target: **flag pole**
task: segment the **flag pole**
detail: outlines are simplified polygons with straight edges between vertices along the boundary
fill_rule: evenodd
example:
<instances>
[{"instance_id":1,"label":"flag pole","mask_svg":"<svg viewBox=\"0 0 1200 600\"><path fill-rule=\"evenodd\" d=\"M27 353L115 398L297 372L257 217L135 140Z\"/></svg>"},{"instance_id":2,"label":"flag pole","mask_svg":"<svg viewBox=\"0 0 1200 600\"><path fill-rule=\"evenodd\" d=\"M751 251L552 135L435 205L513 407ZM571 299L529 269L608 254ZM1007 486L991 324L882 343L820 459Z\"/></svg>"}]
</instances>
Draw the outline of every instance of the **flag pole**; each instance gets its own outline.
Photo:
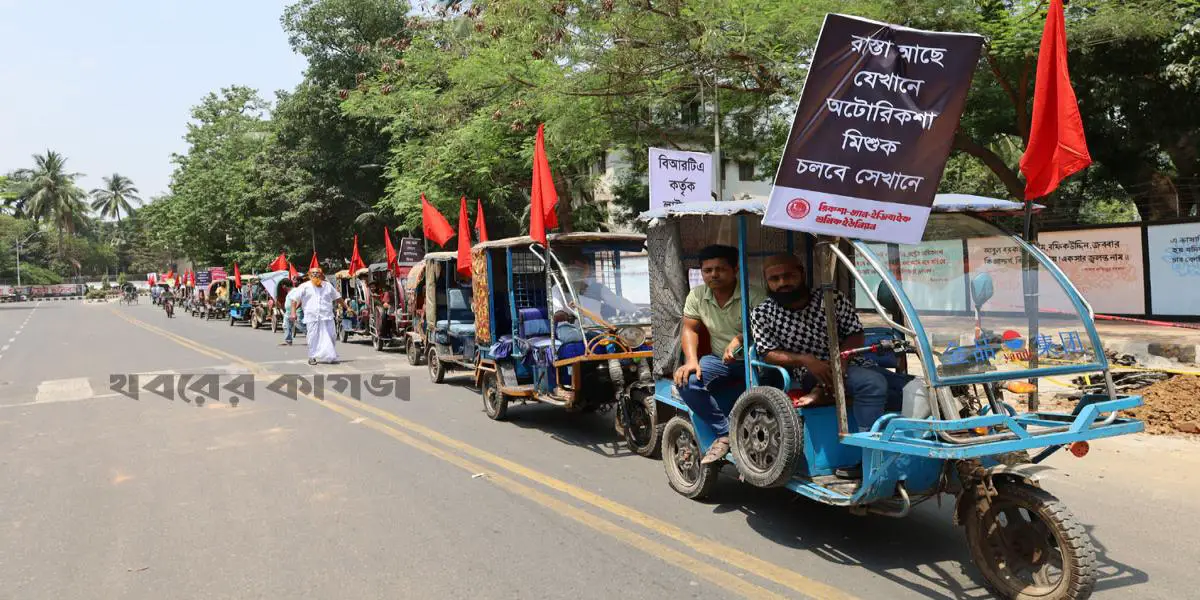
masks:
<instances>
[{"instance_id":1,"label":"flag pole","mask_svg":"<svg viewBox=\"0 0 1200 600\"><path fill-rule=\"evenodd\" d=\"M1039 340L1040 336L1039 325L1039 270L1037 261L1032 254L1027 252L1024 257L1023 278L1023 284L1028 324L1028 334L1027 347L1029 351L1029 369L1037 369L1039 361ZM1026 200L1023 213L1024 223L1023 232L1025 241L1031 245L1036 244L1036 232L1033 220L1033 200ZM1028 381L1034 386L1028 397L1028 409L1032 412L1037 411L1039 406L1038 387L1038 378L1032 378Z\"/></svg>"}]
</instances>

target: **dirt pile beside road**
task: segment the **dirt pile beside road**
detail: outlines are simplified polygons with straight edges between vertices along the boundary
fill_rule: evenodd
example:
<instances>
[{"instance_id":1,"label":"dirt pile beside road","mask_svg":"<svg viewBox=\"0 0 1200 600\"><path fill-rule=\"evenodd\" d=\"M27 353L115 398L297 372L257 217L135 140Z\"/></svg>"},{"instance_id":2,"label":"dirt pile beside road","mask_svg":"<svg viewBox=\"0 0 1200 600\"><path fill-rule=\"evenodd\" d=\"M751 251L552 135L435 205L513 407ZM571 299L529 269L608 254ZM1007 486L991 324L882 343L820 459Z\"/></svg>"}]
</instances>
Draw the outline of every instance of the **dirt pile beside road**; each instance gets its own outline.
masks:
<instances>
[{"instance_id":1,"label":"dirt pile beside road","mask_svg":"<svg viewBox=\"0 0 1200 600\"><path fill-rule=\"evenodd\" d=\"M1200 376L1192 375L1177 375L1168 379L1131 393L1141 394L1144 399L1144 406L1127 412L1132 416L1145 421L1146 432L1155 434L1178 433L1200 434Z\"/></svg>"}]
</instances>

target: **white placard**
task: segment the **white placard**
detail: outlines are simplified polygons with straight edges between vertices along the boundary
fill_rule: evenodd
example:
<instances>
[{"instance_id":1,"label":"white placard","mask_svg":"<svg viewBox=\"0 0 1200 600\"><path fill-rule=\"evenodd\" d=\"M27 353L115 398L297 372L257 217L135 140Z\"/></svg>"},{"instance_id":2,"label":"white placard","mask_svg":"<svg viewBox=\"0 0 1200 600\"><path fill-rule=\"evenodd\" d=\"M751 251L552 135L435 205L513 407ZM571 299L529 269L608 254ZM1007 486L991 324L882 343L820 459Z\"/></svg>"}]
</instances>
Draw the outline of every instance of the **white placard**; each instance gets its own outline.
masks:
<instances>
[{"instance_id":1,"label":"white placard","mask_svg":"<svg viewBox=\"0 0 1200 600\"><path fill-rule=\"evenodd\" d=\"M1149 275L1151 290L1152 313L1159 315L1200 315L1200 223L1185 223L1181 224L1152 226L1147 227Z\"/></svg>"},{"instance_id":2,"label":"white placard","mask_svg":"<svg viewBox=\"0 0 1200 600\"><path fill-rule=\"evenodd\" d=\"M712 200L712 185L714 174L711 154L653 148L649 148L650 210L687 202Z\"/></svg>"}]
</instances>

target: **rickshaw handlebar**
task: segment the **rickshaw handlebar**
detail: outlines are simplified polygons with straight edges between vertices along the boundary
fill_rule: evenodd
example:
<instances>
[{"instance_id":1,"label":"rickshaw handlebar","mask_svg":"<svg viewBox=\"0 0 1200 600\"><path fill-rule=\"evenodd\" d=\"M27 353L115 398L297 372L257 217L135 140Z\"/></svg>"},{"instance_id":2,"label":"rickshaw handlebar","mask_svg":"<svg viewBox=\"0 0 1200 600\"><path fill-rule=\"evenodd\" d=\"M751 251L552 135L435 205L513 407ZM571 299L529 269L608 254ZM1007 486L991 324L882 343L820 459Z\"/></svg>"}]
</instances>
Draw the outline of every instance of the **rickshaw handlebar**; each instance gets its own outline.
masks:
<instances>
[{"instance_id":1,"label":"rickshaw handlebar","mask_svg":"<svg viewBox=\"0 0 1200 600\"><path fill-rule=\"evenodd\" d=\"M885 339L870 345L844 350L839 353L839 357L843 359L849 358L856 355L889 350L896 352L905 352L909 350L909 346L904 340L895 340Z\"/></svg>"}]
</instances>

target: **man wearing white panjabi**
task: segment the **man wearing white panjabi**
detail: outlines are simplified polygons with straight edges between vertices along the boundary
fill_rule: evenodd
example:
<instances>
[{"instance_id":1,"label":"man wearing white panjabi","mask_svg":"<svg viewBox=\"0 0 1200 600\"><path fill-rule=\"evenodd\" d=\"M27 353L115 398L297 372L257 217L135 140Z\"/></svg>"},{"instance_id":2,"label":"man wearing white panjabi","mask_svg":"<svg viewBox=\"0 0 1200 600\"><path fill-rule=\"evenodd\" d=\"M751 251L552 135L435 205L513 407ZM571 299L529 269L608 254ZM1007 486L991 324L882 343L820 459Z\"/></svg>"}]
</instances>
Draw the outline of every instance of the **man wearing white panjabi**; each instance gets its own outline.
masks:
<instances>
[{"instance_id":1,"label":"man wearing white panjabi","mask_svg":"<svg viewBox=\"0 0 1200 600\"><path fill-rule=\"evenodd\" d=\"M299 286L296 302L289 307L292 319L296 319L296 309L303 305L305 326L307 333L308 363L313 366L319 362L336 363L338 359L335 346L336 335L334 305L340 305L345 311L346 305L335 285L324 281L323 271L317 267L309 271L309 280Z\"/></svg>"}]
</instances>

